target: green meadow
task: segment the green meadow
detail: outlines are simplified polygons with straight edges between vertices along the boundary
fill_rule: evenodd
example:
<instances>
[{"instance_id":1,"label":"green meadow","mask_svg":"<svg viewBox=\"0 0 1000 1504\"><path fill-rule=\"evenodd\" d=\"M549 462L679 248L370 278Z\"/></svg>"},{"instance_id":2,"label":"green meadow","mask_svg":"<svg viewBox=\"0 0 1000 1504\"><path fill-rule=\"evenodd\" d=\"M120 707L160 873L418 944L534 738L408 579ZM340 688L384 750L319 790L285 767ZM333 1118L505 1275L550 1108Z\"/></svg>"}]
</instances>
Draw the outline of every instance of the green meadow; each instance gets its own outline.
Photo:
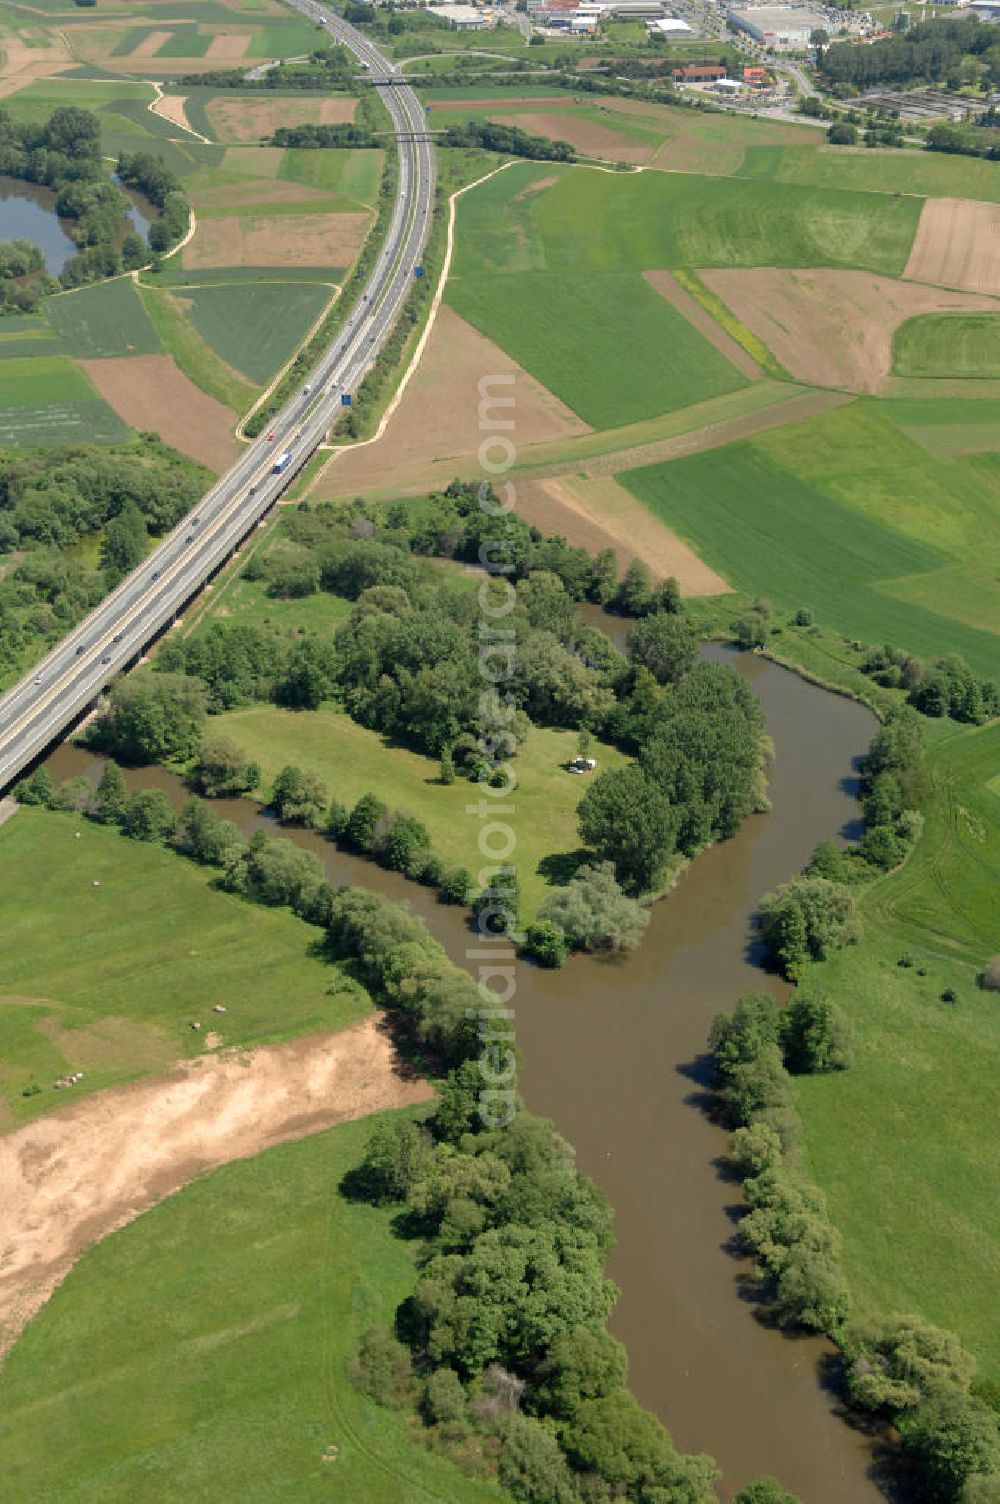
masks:
<instances>
[{"instance_id":1,"label":"green meadow","mask_svg":"<svg viewBox=\"0 0 1000 1504\"><path fill-rule=\"evenodd\" d=\"M1000 724L972 731L950 725L933 727L932 796L923 837L902 868L876 882L862 897L865 932L860 944L811 969L810 979L846 1009L855 1030L855 1064L843 1074L797 1078L797 1092L805 1120L809 1169L826 1192L833 1220L845 1238L845 1267L861 1313L912 1311L957 1333L978 1359L982 1376L1000 1380L1000 1338L993 1297L1000 1266L1000 1172L995 1151L995 1091L1000 1062L1000 1021L995 994L980 990L976 978L988 956L1000 947L1000 798L995 775L1000 761ZM942 1001L945 988L955 988L957 1002ZM913 966L899 966L903 954L913 958Z\"/></svg>"},{"instance_id":2,"label":"green meadow","mask_svg":"<svg viewBox=\"0 0 1000 1504\"><path fill-rule=\"evenodd\" d=\"M0 890L5 918L0 975L0 1093L19 1120L60 1104L65 1098L51 1089L51 1081L68 1070L85 1069L85 1079L77 1092L94 1090L167 1068L178 1056L200 1053L204 1041L188 1025L195 1019L208 1028L216 1002L228 1007L224 1027L227 1043L254 1044L346 1026L368 1010L367 995L314 953L315 931L288 911L252 905L212 887L215 873L159 846L134 841L79 816L23 808L0 829ZM20 1093L35 1079L44 1091L24 1099Z\"/></svg>"},{"instance_id":3,"label":"green meadow","mask_svg":"<svg viewBox=\"0 0 1000 1504\"><path fill-rule=\"evenodd\" d=\"M498 174L460 201L455 278L477 273L540 270L563 273L684 267L803 266L857 267L896 276L903 272L919 217L920 201L837 189L816 189L781 183L669 173L618 174L548 164L517 164Z\"/></svg>"},{"instance_id":4,"label":"green meadow","mask_svg":"<svg viewBox=\"0 0 1000 1504\"><path fill-rule=\"evenodd\" d=\"M370 1325L391 1323L395 1309L412 1288L417 1245L393 1234L394 1210L349 1201L337 1190L341 1178L360 1160L375 1119L348 1124L231 1164L194 1183L86 1252L13 1349L0 1376L0 1478L3 1498L73 1504L84 1499L145 1504L201 1500L325 1504L334 1497L355 1504L499 1504L501 1493L487 1482L464 1475L412 1437L407 1419L368 1400L348 1377L360 1336Z\"/></svg>"},{"instance_id":5,"label":"green meadow","mask_svg":"<svg viewBox=\"0 0 1000 1504\"><path fill-rule=\"evenodd\" d=\"M322 778L331 796L350 806L366 792L374 792L385 804L419 817L429 831L432 846L448 865L461 865L475 873L481 865L476 826L466 812L470 787L465 781L441 785L438 762L394 744L336 710L290 711L269 705L224 713L212 724L227 734L263 769L262 791L265 797L282 766L292 763ZM516 759L518 782L517 828L519 877L526 917L531 918L549 886L540 866L545 857L572 854L580 848L576 809L585 789L565 768L577 754L576 733L533 726ZM614 747L595 741L593 753L602 767L618 767L625 759Z\"/></svg>"},{"instance_id":6,"label":"green meadow","mask_svg":"<svg viewBox=\"0 0 1000 1504\"><path fill-rule=\"evenodd\" d=\"M748 146L739 176L819 188L850 189L895 196L899 194L972 198L992 202L1000 202L1000 175L991 161L924 151L885 151L827 147L818 131L816 146Z\"/></svg>"},{"instance_id":7,"label":"green meadow","mask_svg":"<svg viewBox=\"0 0 1000 1504\"><path fill-rule=\"evenodd\" d=\"M821 624L870 643L889 642L923 657L957 651L983 673L996 674L1000 665L998 562L1000 558L1000 464L990 455L932 461L916 442L891 424L875 402L858 402L740 443L620 474L619 479L636 497L736 587L791 608L812 608Z\"/></svg>"},{"instance_id":8,"label":"green meadow","mask_svg":"<svg viewBox=\"0 0 1000 1504\"><path fill-rule=\"evenodd\" d=\"M893 341L893 371L897 376L914 377L1000 378L1000 304L997 313L946 313L925 315L907 320L897 329Z\"/></svg>"},{"instance_id":9,"label":"green meadow","mask_svg":"<svg viewBox=\"0 0 1000 1504\"><path fill-rule=\"evenodd\" d=\"M530 273L511 279L493 276L460 277L450 286L449 301L459 314L492 338L502 330L502 347L589 424L598 428L616 427L728 393L747 385L746 379L637 273L563 274Z\"/></svg>"}]
</instances>

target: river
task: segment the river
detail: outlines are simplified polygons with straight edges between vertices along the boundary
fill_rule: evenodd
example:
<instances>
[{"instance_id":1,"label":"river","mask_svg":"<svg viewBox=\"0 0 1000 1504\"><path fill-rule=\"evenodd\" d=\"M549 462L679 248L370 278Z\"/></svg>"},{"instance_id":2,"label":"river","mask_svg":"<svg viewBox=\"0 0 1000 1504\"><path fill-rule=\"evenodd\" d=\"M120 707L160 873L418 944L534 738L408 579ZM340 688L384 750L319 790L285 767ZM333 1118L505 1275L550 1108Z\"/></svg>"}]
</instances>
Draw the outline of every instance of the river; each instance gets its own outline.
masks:
<instances>
[{"instance_id":1,"label":"river","mask_svg":"<svg viewBox=\"0 0 1000 1504\"><path fill-rule=\"evenodd\" d=\"M521 1089L531 1110L550 1116L576 1148L581 1166L604 1187L614 1208L618 1244L609 1269L623 1291L611 1327L628 1348L631 1388L669 1427L680 1449L712 1453L722 1468L724 1498L760 1474L773 1474L808 1504L873 1504L884 1497L872 1478L873 1456L867 1438L844 1423L822 1378L833 1350L821 1339L787 1337L758 1320L748 1294L749 1265L730 1249L740 1189L725 1177L720 1162L728 1140L704 1113L706 1037L712 1017L749 989L784 990L755 965L750 916L761 895L800 870L818 840L857 832L856 766L873 733L869 712L757 657L709 647L707 656L729 662L753 683L775 744L770 813L749 818L738 836L694 859L668 898L656 905L640 950L616 962L576 956L558 973L521 965L514 1005L523 1060ZM410 904L460 964L470 939L462 911L437 904L429 891L334 848L315 834L290 830L282 833L320 853L333 882L358 883ZM94 760L78 749L63 745L48 763L56 780L95 768ZM249 801L215 801L218 811L247 829L272 823ZM164 787L179 802L186 794L178 779L156 767L129 776L129 783ZM617 636L616 624L591 618Z\"/></svg>"}]
</instances>

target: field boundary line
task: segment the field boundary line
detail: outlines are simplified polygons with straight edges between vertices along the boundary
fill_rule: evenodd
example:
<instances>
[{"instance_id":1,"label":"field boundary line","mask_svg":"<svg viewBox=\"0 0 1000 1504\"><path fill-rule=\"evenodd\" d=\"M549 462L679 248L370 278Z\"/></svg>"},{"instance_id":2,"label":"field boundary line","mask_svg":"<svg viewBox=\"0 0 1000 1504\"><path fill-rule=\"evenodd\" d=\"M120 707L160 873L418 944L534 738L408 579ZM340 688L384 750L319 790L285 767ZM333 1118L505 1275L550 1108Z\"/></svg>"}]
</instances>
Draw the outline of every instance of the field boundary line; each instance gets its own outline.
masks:
<instances>
[{"instance_id":1,"label":"field boundary line","mask_svg":"<svg viewBox=\"0 0 1000 1504\"><path fill-rule=\"evenodd\" d=\"M380 441L383 437L389 422L399 405L423 355L439 311L453 254L457 200L464 194L513 165L514 161L509 160L449 195L449 210L445 254L426 322L396 389L388 404L373 435L367 439L354 444L334 447L327 462L320 469L304 493L303 500L308 498L340 454L351 453Z\"/></svg>"},{"instance_id":2,"label":"field boundary line","mask_svg":"<svg viewBox=\"0 0 1000 1504\"><path fill-rule=\"evenodd\" d=\"M149 81L154 91L154 98L147 106L148 112L172 125L176 126L188 133L204 144L217 144L188 124L172 120L158 111L157 106L164 97L162 81Z\"/></svg>"}]
</instances>

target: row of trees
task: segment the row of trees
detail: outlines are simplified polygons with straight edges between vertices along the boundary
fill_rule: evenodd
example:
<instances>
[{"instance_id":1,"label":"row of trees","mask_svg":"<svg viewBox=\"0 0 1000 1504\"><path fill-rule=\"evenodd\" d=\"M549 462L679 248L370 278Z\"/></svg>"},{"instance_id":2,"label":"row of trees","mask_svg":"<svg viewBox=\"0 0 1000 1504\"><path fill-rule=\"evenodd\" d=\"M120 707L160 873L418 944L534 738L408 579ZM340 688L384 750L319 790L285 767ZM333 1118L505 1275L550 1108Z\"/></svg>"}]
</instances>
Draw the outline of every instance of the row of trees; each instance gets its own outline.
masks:
<instances>
[{"instance_id":1,"label":"row of trees","mask_svg":"<svg viewBox=\"0 0 1000 1504\"><path fill-rule=\"evenodd\" d=\"M828 998L800 988L782 1013L767 995L751 994L741 999L732 1015L718 1015L710 1035L721 1110L734 1129L730 1158L742 1178L749 1209L739 1223L740 1239L757 1262L763 1280L762 1295L773 1307L778 1323L826 1332L843 1352L845 1394L853 1406L891 1420L898 1428L915 1475L917 1497L931 1504L966 1504L993 1499L1000 1458L997 1418L973 1390L974 1362L954 1335L909 1314L851 1323L851 1300L840 1262L840 1238L828 1219L823 1194L802 1172L799 1157L802 1124L795 1104L792 1074L845 1069L852 1055L846 1019Z\"/></svg>"},{"instance_id":2,"label":"row of trees","mask_svg":"<svg viewBox=\"0 0 1000 1504\"><path fill-rule=\"evenodd\" d=\"M373 131L364 126L351 123L325 125L307 124L277 127L270 140L272 146L284 148L373 148L379 145L379 140Z\"/></svg>"},{"instance_id":3,"label":"row of trees","mask_svg":"<svg viewBox=\"0 0 1000 1504\"><path fill-rule=\"evenodd\" d=\"M617 1293L602 1272L611 1242L609 1211L602 1195L575 1167L571 1150L548 1123L522 1112L498 1129L484 1106L484 1080L478 1059L483 1043L466 1014L478 1012L478 991L466 973L451 965L419 920L371 894L343 891L335 898L329 930L336 955L354 960L372 994L407 1010L425 1040L435 1029L453 1063L427 1126L398 1121L378 1128L345 1190L366 1200L402 1205L409 1227L424 1243L415 1288L398 1312L397 1333L377 1329L366 1334L359 1356L359 1380L378 1401L417 1407L436 1444L472 1455L468 1442L477 1433L486 1440L476 1450L495 1463L500 1483L526 1504L573 1504L584 1496L595 1499L709 1501L716 1472L708 1458L679 1457L659 1422L641 1410L624 1386L625 1354L604 1328Z\"/></svg>"},{"instance_id":4,"label":"row of trees","mask_svg":"<svg viewBox=\"0 0 1000 1504\"><path fill-rule=\"evenodd\" d=\"M439 144L448 147L485 149L506 155L536 160L571 162L577 159L576 150L570 143L530 134L518 127L499 124L483 118L472 118L460 124L450 126L439 139Z\"/></svg>"},{"instance_id":5,"label":"row of trees","mask_svg":"<svg viewBox=\"0 0 1000 1504\"><path fill-rule=\"evenodd\" d=\"M6 110L0 109L0 173L47 186L57 192L56 211L70 222L70 234L80 249L64 266L59 278L62 287L74 287L142 265L147 255L145 243L130 227L126 215L130 200L107 175L101 153L99 117L93 112L74 107L56 108L44 122L16 122ZM5 300L6 307L21 309L37 302L37 296L48 288L48 280L35 284L26 297L10 296Z\"/></svg>"},{"instance_id":6,"label":"row of trees","mask_svg":"<svg viewBox=\"0 0 1000 1504\"><path fill-rule=\"evenodd\" d=\"M149 233L149 247L156 253L168 252L187 232L190 220L190 205L181 180L161 157L150 151L143 150L135 152L120 152L116 171L121 182L143 193L160 211L159 217L151 226Z\"/></svg>"},{"instance_id":7,"label":"row of trees","mask_svg":"<svg viewBox=\"0 0 1000 1504\"><path fill-rule=\"evenodd\" d=\"M278 90L333 91L356 87L358 64L346 48L336 45L325 45L315 48L304 64L281 63L250 79L245 68L216 69L178 77L175 82L178 88L201 87L215 89L232 89L247 93Z\"/></svg>"}]
</instances>

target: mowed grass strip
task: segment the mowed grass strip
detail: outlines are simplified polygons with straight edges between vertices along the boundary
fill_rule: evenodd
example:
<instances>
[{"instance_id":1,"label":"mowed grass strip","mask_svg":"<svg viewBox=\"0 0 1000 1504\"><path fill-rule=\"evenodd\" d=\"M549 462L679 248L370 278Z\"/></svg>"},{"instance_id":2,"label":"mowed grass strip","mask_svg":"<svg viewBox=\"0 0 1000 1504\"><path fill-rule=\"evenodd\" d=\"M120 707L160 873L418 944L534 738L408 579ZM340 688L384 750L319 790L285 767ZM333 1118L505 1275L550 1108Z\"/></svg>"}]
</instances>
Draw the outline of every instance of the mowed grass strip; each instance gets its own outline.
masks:
<instances>
[{"instance_id":1,"label":"mowed grass strip","mask_svg":"<svg viewBox=\"0 0 1000 1504\"><path fill-rule=\"evenodd\" d=\"M215 1003L228 1007L223 1028L228 1043L261 1043L345 1026L368 1010L363 993L356 988L333 995L339 972L314 955L315 931L288 911L252 905L212 887L217 874L158 846L131 841L80 816L22 809L0 829L0 886L4 916L4 941L0 960L0 1089L18 1118L30 1117L64 1100L50 1090L25 1099L20 1092L35 1077L47 1088L55 1076L86 1063L84 1091L127 1080L180 1055L201 1053L205 1042L188 1027L193 1018L209 1028Z\"/></svg>"},{"instance_id":2,"label":"mowed grass strip","mask_svg":"<svg viewBox=\"0 0 1000 1504\"><path fill-rule=\"evenodd\" d=\"M905 377L1000 378L1000 309L996 314L986 313L975 314L947 313L925 315L907 320L897 329L893 341L893 373Z\"/></svg>"},{"instance_id":3,"label":"mowed grass strip","mask_svg":"<svg viewBox=\"0 0 1000 1504\"><path fill-rule=\"evenodd\" d=\"M87 1252L15 1346L0 1377L5 1426L0 1441L0 1465L12 1497L66 1504L83 1498L161 1504L165 1501L294 1499L299 1504L326 1504L333 1496L359 1504L499 1504L503 1495L489 1484L465 1475L412 1438L406 1417L370 1402L348 1378L360 1336L371 1324L391 1325L396 1308L412 1288L417 1244L397 1238L391 1226L395 1211L346 1200L336 1187L359 1161L377 1118L341 1126L230 1165L194 1183Z\"/></svg>"},{"instance_id":4,"label":"mowed grass strip","mask_svg":"<svg viewBox=\"0 0 1000 1504\"><path fill-rule=\"evenodd\" d=\"M793 609L803 605L815 611L821 623L873 644L889 641L923 657L958 651L982 672L996 674L1000 665L1000 637L965 623L961 590L954 592L950 566L977 558L968 547L965 520L970 506L987 513L991 504L990 477L979 478L969 462L931 464L919 449L857 404L741 443L618 475L620 482L735 586ZM935 610L894 596L881 587L917 577L933 579L940 570L942 585ZM935 525L935 511L951 512L954 526L945 533ZM928 544L927 538L948 543L953 553Z\"/></svg>"},{"instance_id":5,"label":"mowed grass strip","mask_svg":"<svg viewBox=\"0 0 1000 1504\"><path fill-rule=\"evenodd\" d=\"M493 271L549 270L555 272L725 266L856 267L899 276L905 267L922 204L913 198L678 173L613 174L548 164L511 166L465 196L459 208L456 276Z\"/></svg>"},{"instance_id":6,"label":"mowed grass strip","mask_svg":"<svg viewBox=\"0 0 1000 1504\"><path fill-rule=\"evenodd\" d=\"M277 773L286 764L297 765L322 777L331 796L351 807L365 792L373 791L388 806L417 816L427 827L433 847L448 864L465 866L474 874L483 866L478 844L478 823L466 812L475 788L462 778L451 785L440 784L438 762L390 743L334 709L299 713L265 705L227 713L213 720L213 726L231 736L262 769L265 798ZM587 788L587 780L568 774L565 765L576 756L577 740L574 732L533 727L516 757L518 868L526 915L531 918L549 887L538 867L544 857L572 853L580 848L576 808ZM596 744L593 753L602 768L621 766L624 756L607 744Z\"/></svg>"},{"instance_id":7,"label":"mowed grass strip","mask_svg":"<svg viewBox=\"0 0 1000 1504\"><path fill-rule=\"evenodd\" d=\"M160 353L162 345L130 278L119 277L109 281L61 295L50 300L46 308L51 324L70 353L81 358L92 358Z\"/></svg>"},{"instance_id":8,"label":"mowed grass strip","mask_svg":"<svg viewBox=\"0 0 1000 1504\"><path fill-rule=\"evenodd\" d=\"M811 980L850 1014L856 1039L853 1068L839 1076L797 1078L797 1091L805 1120L809 1167L826 1192L833 1221L844 1235L846 1271L862 1312L912 1311L957 1333L979 1360L981 1375L1000 1379L1000 1333L994 1312L1000 1242L1000 1168L995 1151L995 1091L1000 1062L1000 1016L995 995L978 989L976 976L1000 935L1000 787L990 787L1000 760L1000 724L977 730L938 727L931 764L934 792L923 837L902 868L877 882L864 897L865 934L860 945L838 953L811 973ZM946 987L955 987L959 1000L947 1004L940 996ZM914 957L914 967L898 966L902 954Z\"/></svg>"},{"instance_id":9,"label":"mowed grass strip","mask_svg":"<svg viewBox=\"0 0 1000 1504\"><path fill-rule=\"evenodd\" d=\"M611 428L647 418L740 389L748 384L745 378L636 272L570 275L527 274L514 278L462 276L449 284L448 300L458 313L503 348L593 428Z\"/></svg>"},{"instance_id":10,"label":"mowed grass strip","mask_svg":"<svg viewBox=\"0 0 1000 1504\"><path fill-rule=\"evenodd\" d=\"M286 363L334 293L331 285L303 283L248 283L185 289L181 292L187 317L198 334L226 363L258 385L265 383Z\"/></svg>"}]
</instances>

